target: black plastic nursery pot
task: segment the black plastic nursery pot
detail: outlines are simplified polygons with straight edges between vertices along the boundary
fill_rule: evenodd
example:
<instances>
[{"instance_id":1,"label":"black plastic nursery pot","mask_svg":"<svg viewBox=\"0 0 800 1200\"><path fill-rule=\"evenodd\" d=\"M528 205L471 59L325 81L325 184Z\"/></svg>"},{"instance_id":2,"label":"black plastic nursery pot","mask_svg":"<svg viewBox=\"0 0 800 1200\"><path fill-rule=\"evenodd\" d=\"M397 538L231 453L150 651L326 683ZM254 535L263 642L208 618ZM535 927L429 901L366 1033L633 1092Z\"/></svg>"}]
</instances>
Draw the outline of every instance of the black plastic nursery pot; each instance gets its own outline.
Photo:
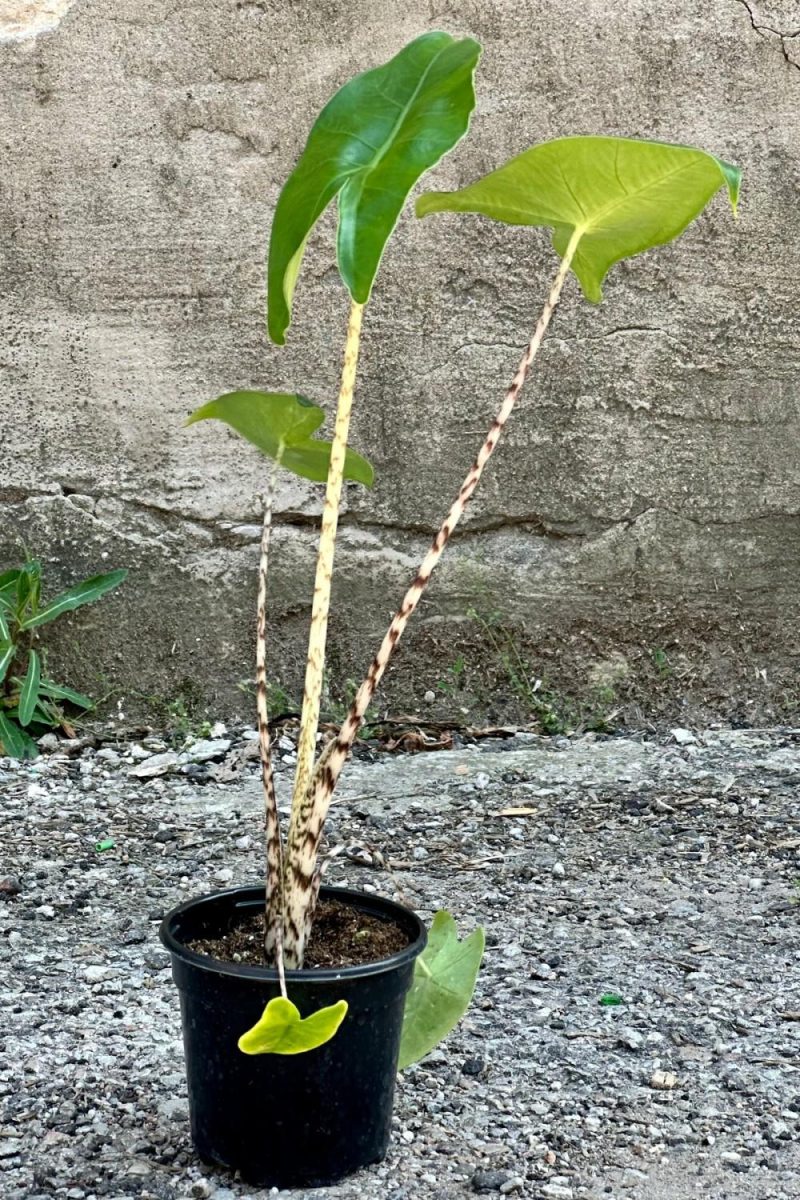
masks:
<instances>
[{"instance_id":1,"label":"black plastic nursery pot","mask_svg":"<svg viewBox=\"0 0 800 1200\"><path fill-rule=\"evenodd\" d=\"M349 1010L335 1037L317 1049L296 1055L246 1055L237 1048L238 1037L255 1024L269 1000L280 994L277 973L271 969L223 962L187 949L186 941L225 934L264 905L264 885L236 888L204 896L176 907L163 920L159 936L172 957L172 974L180 994L192 1138L200 1157L238 1172L247 1182L263 1187L324 1186L384 1157L389 1143L395 1081L405 1000L417 958L426 944L426 931L416 914L392 901L346 889L322 887L322 898L334 899L399 926L409 935L409 945L399 953L378 962L340 969L308 969L286 972L288 996L303 1016L345 999Z\"/></svg>"}]
</instances>

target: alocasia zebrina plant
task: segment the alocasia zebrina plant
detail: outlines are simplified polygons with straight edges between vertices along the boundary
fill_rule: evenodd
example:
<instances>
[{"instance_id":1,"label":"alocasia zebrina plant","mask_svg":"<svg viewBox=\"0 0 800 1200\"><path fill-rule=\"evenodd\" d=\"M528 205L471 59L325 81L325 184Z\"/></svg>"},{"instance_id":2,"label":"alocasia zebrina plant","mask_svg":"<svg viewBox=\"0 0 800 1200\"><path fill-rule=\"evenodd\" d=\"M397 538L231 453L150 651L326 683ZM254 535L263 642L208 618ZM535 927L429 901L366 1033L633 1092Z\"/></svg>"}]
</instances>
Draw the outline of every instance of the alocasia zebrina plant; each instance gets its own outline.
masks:
<instances>
[{"instance_id":1,"label":"alocasia zebrina plant","mask_svg":"<svg viewBox=\"0 0 800 1200\"><path fill-rule=\"evenodd\" d=\"M314 870L321 829L309 800L321 699L334 548L342 483L340 459L347 441L359 347L362 317L384 249L410 191L420 177L465 135L474 101L473 75L481 49L475 41L437 32L419 36L386 65L356 77L333 97L317 119L297 166L288 179L277 204L270 244L268 280L268 321L271 337L281 343L290 318L292 297L307 238L323 210L336 195L338 199L337 263L352 301L322 522L313 601L307 665L284 878L284 951L287 965L301 966L315 898ZM277 925L277 913L271 913L271 924Z\"/></svg>"},{"instance_id":2,"label":"alocasia zebrina plant","mask_svg":"<svg viewBox=\"0 0 800 1200\"><path fill-rule=\"evenodd\" d=\"M308 237L323 211L335 197L338 204L337 263L351 302L333 438L330 444L310 438L321 422L321 411L300 396L249 391L228 393L197 410L189 421L213 417L227 422L279 465L311 479L326 479L290 826L284 854L273 782L268 723L265 655L267 566L275 482L275 469L265 497L258 594L257 669L258 718L267 825L266 954L281 974L282 1003L272 1002L258 1026L243 1037L240 1047L251 1054L289 1045L310 1048L333 1035L338 1024L332 1017L309 1023L287 1007L283 968L301 966L318 890L317 853L323 827L310 796L324 772L324 758L314 766L323 678L333 559L343 478L372 483L371 467L347 447L363 315L383 253L407 197L417 180L464 136L474 104L473 76L481 49L475 41L436 32L417 37L386 65L358 76L339 90L318 116L299 161L279 196L270 239L268 278L268 330L275 343L283 344L290 321L294 292Z\"/></svg>"},{"instance_id":3,"label":"alocasia zebrina plant","mask_svg":"<svg viewBox=\"0 0 800 1200\"><path fill-rule=\"evenodd\" d=\"M248 1053L295 1053L331 1038L345 1014L339 1004L303 1021L286 996L282 965L301 967L319 883L318 849L333 790L388 661L476 487L508 419L572 269L589 300L599 302L604 275L615 262L676 238L724 185L735 209L739 185L739 170L704 152L687 147L615 138L568 138L537 146L460 192L427 194L417 202L417 215L446 210L476 212L507 223L550 226L560 263L548 297L523 358L481 448L385 636L340 731L314 765L335 537L343 477L371 483L371 468L346 448L363 313L386 241L412 185L465 133L473 105L472 76L480 48L468 38L458 42L445 34L427 34L413 42L385 66L358 77L339 91L317 120L301 158L279 198L270 245L268 327L273 340L282 344L289 324L294 290L308 236L325 207L338 196L337 261L352 301L332 444L312 440L321 413L299 396L251 392L229 393L196 412L192 419L214 416L230 424L279 464L318 480L327 466L327 485L318 557L296 775L286 856L283 851L271 772L266 704L265 641L266 569L275 473L266 500L259 589L258 662L259 723L268 832L267 953L279 968L283 997L270 1003L258 1025L241 1037L240 1048ZM407 1006L400 1060L403 1066L427 1052L456 1022L472 993L483 947L482 930L460 943L451 917L440 912L434 920L429 947L419 959Z\"/></svg>"}]
</instances>

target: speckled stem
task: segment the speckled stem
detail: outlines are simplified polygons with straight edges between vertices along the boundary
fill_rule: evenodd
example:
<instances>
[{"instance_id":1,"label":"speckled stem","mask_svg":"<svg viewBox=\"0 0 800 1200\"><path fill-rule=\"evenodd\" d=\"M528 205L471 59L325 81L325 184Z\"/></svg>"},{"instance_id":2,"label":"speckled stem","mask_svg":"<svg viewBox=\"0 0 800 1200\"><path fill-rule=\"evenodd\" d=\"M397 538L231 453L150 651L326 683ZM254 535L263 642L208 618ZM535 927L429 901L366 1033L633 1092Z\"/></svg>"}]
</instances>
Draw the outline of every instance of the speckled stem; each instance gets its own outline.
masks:
<instances>
[{"instance_id":1,"label":"speckled stem","mask_svg":"<svg viewBox=\"0 0 800 1200\"><path fill-rule=\"evenodd\" d=\"M577 233L570 241L533 334L498 413L458 494L431 545L389 628L361 686L358 691L345 721L319 769L314 774L307 804L310 814L307 826L304 867L309 883L309 898L313 899L312 883L317 849L334 789L367 710L386 668L392 653L421 597L453 531L456 527L470 500L514 406L538 351L560 297L580 237ZM305 945L304 940L293 950L301 963ZM303 940L307 936L304 921Z\"/></svg>"},{"instance_id":2,"label":"speckled stem","mask_svg":"<svg viewBox=\"0 0 800 1200\"><path fill-rule=\"evenodd\" d=\"M309 786L312 780L324 672L325 654L334 554L344 467L359 351L363 305L353 302L351 306L321 528L310 629L304 693L287 851L285 880L284 951L287 967L301 967L307 910L313 903L313 875L321 826L314 818ZM311 828L318 830L314 840L308 835Z\"/></svg>"},{"instance_id":3,"label":"speckled stem","mask_svg":"<svg viewBox=\"0 0 800 1200\"><path fill-rule=\"evenodd\" d=\"M267 698L266 649L267 582L273 506L276 488L277 464L272 471L264 501L258 580L256 662L257 715L262 779L265 810L266 852L266 914L265 951L268 961L279 962L283 921L283 873L281 837L272 763Z\"/></svg>"}]
</instances>

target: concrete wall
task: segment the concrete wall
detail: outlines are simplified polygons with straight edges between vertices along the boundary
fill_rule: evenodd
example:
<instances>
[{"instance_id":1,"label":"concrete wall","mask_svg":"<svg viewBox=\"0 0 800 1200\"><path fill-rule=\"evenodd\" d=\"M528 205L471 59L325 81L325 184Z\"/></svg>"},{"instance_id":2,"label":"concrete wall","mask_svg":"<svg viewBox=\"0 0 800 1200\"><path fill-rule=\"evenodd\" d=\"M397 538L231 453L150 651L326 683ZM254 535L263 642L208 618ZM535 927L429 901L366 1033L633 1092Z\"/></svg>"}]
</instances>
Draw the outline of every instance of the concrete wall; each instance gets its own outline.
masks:
<instances>
[{"instance_id":1,"label":"concrete wall","mask_svg":"<svg viewBox=\"0 0 800 1200\"><path fill-rule=\"evenodd\" d=\"M273 204L319 106L355 71L379 63L425 28L473 34L485 45L471 136L428 179L443 188L461 185L539 139L576 132L638 135L699 144L744 167L745 189L738 225L720 197L680 241L614 270L601 308L587 307L571 284L535 379L388 681L394 702L412 706L465 648L471 703L499 683L498 710L517 693L482 627L464 616L471 605L487 620L499 610L514 647L556 692L581 692L610 673L630 719L691 704L753 720L791 711L795 702L800 534L798 267L800 263L800 46L793 0L748 5L739 0L427 0L284 3L272 0L4 0L0 6L0 372L2 403L0 565L17 559L20 537L48 563L54 585L114 564L132 569L125 590L65 625L52 645L62 667L85 686L116 687L130 709L188 690L220 711L249 705L235 684L250 675L259 490L265 473L258 456L214 424L184 431L181 419L199 402L233 386L299 387L327 405L335 395L347 303L332 260L332 219L324 219L311 239L287 348L270 347L263 329L263 264ZM375 461L378 481L372 494L350 491L343 522L330 661L337 679L361 670L478 445L528 334L555 263L545 235L452 216L417 222L407 211L386 256L368 314L352 442ZM281 490L272 602L274 675L296 686L310 599L317 490L286 480Z\"/></svg>"}]
</instances>

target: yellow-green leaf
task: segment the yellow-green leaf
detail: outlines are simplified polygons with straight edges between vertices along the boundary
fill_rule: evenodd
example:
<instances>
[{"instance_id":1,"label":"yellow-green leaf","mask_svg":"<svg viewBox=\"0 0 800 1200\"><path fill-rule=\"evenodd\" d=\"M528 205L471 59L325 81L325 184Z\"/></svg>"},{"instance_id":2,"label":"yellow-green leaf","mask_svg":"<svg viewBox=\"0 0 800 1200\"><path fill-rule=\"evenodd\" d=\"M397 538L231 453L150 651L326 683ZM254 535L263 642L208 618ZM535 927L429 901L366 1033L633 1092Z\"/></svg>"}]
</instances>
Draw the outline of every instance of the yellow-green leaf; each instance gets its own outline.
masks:
<instances>
[{"instance_id":1,"label":"yellow-green leaf","mask_svg":"<svg viewBox=\"0 0 800 1200\"><path fill-rule=\"evenodd\" d=\"M269 457L278 460L283 447L309 439L324 421L324 410L305 397L295 394L266 392L251 390L239 390L226 393L196 409L186 420L187 426L205 419L217 419L225 422Z\"/></svg>"},{"instance_id":2,"label":"yellow-green leaf","mask_svg":"<svg viewBox=\"0 0 800 1200\"><path fill-rule=\"evenodd\" d=\"M615 137L568 137L536 145L476 182L455 192L429 192L417 199L416 212L419 217L438 211L475 212L509 224L552 227L555 251L562 257L574 232L581 236L571 265L588 300L600 302L602 281L613 263L674 239L700 214L716 192L725 185L735 214L742 174L738 168L702 150L687 146Z\"/></svg>"},{"instance_id":3,"label":"yellow-green leaf","mask_svg":"<svg viewBox=\"0 0 800 1200\"><path fill-rule=\"evenodd\" d=\"M238 1039L238 1047L244 1053L253 1055L270 1053L288 1055L303 1053L316 1048L331 1040L338 1030L348 1010L347 1002L343 1001L316 1011L303 1020L295 1004L282 997L276 997L268 1003L259 1021Z\"/></svg>"}]
</instances>

